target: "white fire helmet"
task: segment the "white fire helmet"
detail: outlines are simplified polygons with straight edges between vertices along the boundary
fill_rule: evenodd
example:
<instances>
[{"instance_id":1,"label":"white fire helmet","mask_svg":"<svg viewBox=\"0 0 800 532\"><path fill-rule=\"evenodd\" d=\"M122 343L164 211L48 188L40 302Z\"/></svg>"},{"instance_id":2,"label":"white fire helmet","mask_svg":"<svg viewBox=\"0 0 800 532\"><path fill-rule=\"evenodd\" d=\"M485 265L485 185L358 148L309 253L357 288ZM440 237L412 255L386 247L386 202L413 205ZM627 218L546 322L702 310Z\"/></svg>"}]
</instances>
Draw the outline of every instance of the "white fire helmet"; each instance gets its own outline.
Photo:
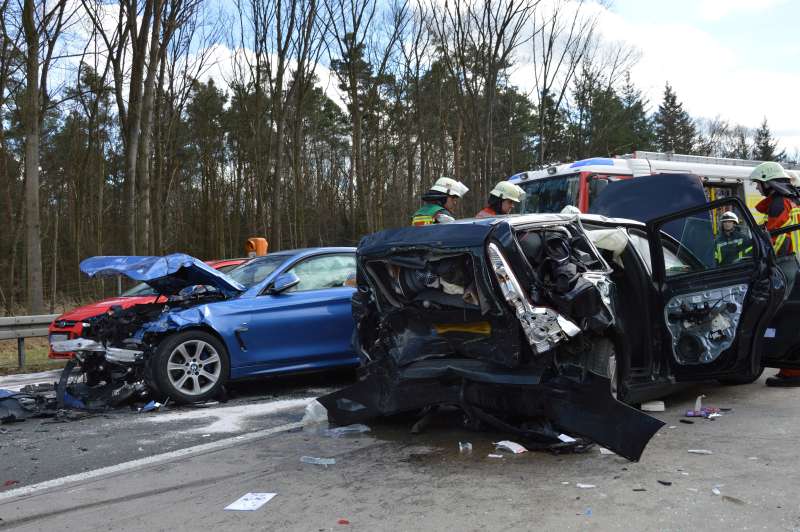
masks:
<instances>
[{"instance_id":1,"label":"white fire helmet","mask_svg":"<svg viewBox=\"0 0 800 532\"><path fill-rule=\"evenodd\" d=\"M431 188L431 190L441 192L449 196L463 197L469 190L463 183L454 179L446 177L440 177Z\"/></svg>"},{"instance_id":2,"label":"white fire helmet","mask_svg":"<svg viewBox=\"0 0 800 532\"><path fill-rule=\"evenodd\" d=\"M507 199L517 203L521 202L526 192L520 187L508 181L500 181L494 188L490 193L490 194L503 199Z\"/></svg>"}]
</instances>

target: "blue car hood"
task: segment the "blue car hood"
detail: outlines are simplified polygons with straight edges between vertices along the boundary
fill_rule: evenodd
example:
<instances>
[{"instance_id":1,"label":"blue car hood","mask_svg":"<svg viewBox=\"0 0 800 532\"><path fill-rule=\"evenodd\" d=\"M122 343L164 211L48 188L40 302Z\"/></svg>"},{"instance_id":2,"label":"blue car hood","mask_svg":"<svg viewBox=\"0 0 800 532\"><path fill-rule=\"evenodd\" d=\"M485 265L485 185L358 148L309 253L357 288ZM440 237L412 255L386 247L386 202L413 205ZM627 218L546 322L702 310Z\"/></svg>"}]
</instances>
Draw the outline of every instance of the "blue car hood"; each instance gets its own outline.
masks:
<instances>
[{"instance_id":1,"label":"blue car hood","mask_svg":"<svg viewBox=\"0 0 800 532\"><path fill-rule=\"evenodd\" d=\"M136 281L144 282L163 295L174 295L187 287L198 285L212 286L227 296L234 296L246 291L245 287L233 279L191 256L180 253L176 253L162 257L152 256L97 256L86 259L80 263L80 270L90 277L99 277L123 275Z\"/></svg>"}]
</instances>

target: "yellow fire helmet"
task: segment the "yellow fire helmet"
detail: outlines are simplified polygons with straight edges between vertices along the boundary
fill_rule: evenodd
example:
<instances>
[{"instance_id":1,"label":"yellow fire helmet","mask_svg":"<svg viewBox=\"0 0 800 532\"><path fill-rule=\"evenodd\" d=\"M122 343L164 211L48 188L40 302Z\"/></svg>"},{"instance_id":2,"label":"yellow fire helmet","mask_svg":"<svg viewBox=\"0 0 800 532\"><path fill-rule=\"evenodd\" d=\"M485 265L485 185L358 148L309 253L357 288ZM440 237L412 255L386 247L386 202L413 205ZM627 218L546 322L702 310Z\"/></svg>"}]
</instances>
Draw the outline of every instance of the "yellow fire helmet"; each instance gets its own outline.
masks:
<instances>
[{"instance_id":1,"label":"yellow fire helmet","mask_svg":"<svg viewBox=\"0 0 800 532\"><path fill-rule=\"evenodd\" d=\"M751 180L765 182L777 179L782 179L791 180L790 176L780 164L776 162L763 162L754 168L750 175Z\"/></svg>"},{"instance_id":2,"label":"yellow fire helmet","mask_svg":"<svg viewBox=\"0 0 800 532\"><path fill-rule=\"evenodd\" d=\"M520 203L526 192L520 187L508 181L500 181L494 188L490 193L490 194L503 199L508 199L514 202Z\"/></svg>"}]
</instances>

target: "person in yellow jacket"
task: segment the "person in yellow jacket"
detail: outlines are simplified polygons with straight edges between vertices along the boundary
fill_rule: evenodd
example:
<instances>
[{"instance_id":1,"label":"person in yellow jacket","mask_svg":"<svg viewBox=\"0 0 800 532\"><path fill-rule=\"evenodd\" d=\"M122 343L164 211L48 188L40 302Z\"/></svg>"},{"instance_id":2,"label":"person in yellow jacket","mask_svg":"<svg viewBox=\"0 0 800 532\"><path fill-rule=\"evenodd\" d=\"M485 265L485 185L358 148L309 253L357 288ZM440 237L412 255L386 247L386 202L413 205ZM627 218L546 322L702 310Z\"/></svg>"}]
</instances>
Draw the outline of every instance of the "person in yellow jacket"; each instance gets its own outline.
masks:
<instances>
[{"instance_id":1,"label":"person in yellow jacket","mask_svg":"<svg viewBox=\"0 0 800 532\"><path fill-rule=\"evenodd\" d=\"M469 190L462 182L446 177L440 177L434 184L422 197L424 205L413 214L411 226L420 226L443 223L447 223L455 221L454 211L460 198Z\"/></svg>"},{"instance_id":2,"label":"person in yellow jacket","mask_svg":"<svg viewBox=\"0 0 800 532\"><path fill-rule=\"evenodd\" d=\"M500 181L489 194L487 205L480 211L476 214L475 218L485 218L510 214L516 205L520 203L526 192L520 187L508 181Z\"/></svg>"},{"instance_id":3,"label":"person in yellow jacket","mask_svg":"<svg viewBox=\"0 0 800 532\"><path fill-rule=\"evenodd\" d=\"M751 174L750 178L757 183L760 193L765 197L756 206L757 211L767 216L765 227L767 231L778 229L800 223L800 211L798 193L791 183L790 177L779 163L773 162L764 162L757 166ZM770 238L777 257L788 256L797 252L800 248L800 244L797 230ZM773 387L800 387L800 370L781 368L775 376L766 379L766 385Z\"/></svg>"}]
</instances>

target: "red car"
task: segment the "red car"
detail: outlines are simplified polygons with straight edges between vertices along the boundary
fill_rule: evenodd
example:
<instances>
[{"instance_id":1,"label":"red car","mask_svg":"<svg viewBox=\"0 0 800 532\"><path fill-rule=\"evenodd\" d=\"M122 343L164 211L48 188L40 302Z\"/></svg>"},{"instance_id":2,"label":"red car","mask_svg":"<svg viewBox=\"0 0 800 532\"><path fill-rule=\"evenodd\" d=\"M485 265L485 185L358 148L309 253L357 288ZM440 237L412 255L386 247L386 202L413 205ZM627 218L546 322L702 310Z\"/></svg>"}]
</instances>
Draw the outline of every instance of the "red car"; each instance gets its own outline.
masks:
<instances>
[{"instance_id":1,"label":"red car","mask_svg":"<svg viewBox=\"0 0 800 532\"><path fill-rule=\"evenodd\" d=\"M78 338L82 335L83 320L102 314L107 311L113 306L118 306L126 308L136 305L155 302L157 297L153 289L145 283L140 283L119 296L102 300L98 302L73 309L57 317L49 326L49 342ZM223 259L206 261L207 264L225 273L250 259L238 258L236 259ZM54 353L51 348L47 357L54 359L71 359L72 353Z\"/></svg>"}]
</instances>

